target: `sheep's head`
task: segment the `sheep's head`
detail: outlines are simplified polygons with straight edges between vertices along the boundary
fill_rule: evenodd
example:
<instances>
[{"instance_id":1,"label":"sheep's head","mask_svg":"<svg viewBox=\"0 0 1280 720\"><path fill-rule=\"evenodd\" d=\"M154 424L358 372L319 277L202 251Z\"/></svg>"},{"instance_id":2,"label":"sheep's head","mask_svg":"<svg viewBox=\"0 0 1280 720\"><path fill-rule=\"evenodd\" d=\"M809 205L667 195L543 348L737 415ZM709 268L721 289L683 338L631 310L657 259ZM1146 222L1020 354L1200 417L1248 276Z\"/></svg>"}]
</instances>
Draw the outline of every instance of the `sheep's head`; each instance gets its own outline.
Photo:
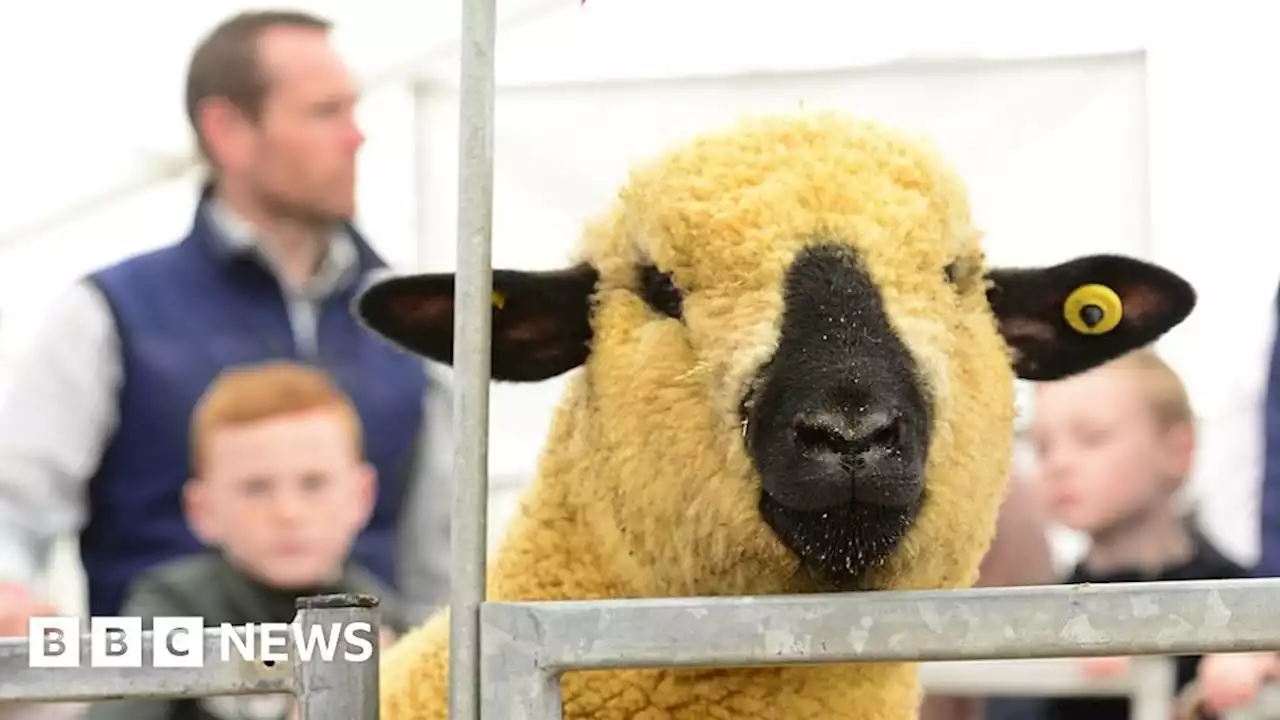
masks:
<instances>
[{"instance_id":1,"label":"sheep's head","mask_svg":"<svg viewBox=\"0 0 1280 720\"><path fill-rule=\"evenodd\" d=\"M597 515L600 542L652 580L641 591L706 594L961 586L971 582L990 538L1007 473L1012 435L1014 377L1052 379L1080 372L1154 340L1187 317L1196 302L1192 288L1175 274L1135 259L1096 255L1045 268L987 268L962 183L928 147L875 125L821 115L752 120L724 133L705 136L634 172L613 214L590 230L580 264L551 272L495 271L491 369L496 380L537 381L586 365L575 389L573 443L591 446L579 459L577 496ZM380 281L363 294L356 310L371 328L416 353L445 363L452 360L454 282L451 274L408 276Z\"/></svg>"}]
</instances>

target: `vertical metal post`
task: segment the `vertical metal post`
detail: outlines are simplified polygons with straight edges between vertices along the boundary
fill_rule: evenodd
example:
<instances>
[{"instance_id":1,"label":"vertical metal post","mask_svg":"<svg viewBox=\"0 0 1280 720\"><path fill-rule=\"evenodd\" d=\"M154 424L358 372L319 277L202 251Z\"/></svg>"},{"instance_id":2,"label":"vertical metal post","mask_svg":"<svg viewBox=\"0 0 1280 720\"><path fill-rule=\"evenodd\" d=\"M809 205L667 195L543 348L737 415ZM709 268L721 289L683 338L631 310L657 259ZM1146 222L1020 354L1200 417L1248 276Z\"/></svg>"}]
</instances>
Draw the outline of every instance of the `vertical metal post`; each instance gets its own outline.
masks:
<instances>
[{"instance_id":1,"label":"vertical metal post","mask_svg":"<svg viewBox=\"0 0 1280 720\"><path fill-rule=\"evenodd\" d=\"M531 669L518 674L500 674L495 667L493 674L504 678L502 684L486 683L483 690L483 720L503 720L509 718L518 718L522 720L560 720L562 716L562 702L559 676L541 670ZM494 665L486 660L486 666Z\"/></svg>"},{"instance_id":2,"label":"vertical metal post","mask_svg":"<svg viewBox=\"0 0 1280 720\"><path fill-rule=\"evenodd\" d=\"M1131 704L1130 717L1134 720L1167 720L1174 716L1174 705L1177 692L1176 679L1176 666L1170 658L1158 656L1138 656L1131 659L1131 670L1134 674L1134 690L1131 696Z\"/></svg>"},{"instance_id":3,"label":"vertical metal post","mask_svg":"<svg viewBox=\"0 0 1280 720\"><path fill-rule=\"evenodd\" d=\"M480 608L485 599L486 542L488 466L487 462L492 290L491 244L493 184L493 136L495 81L494 49L496 30L496 0L463 0L462 16L459 135L459 197L453 369L455 373L455 494L452 519L452 577L449 702L450 720L480 720Z\"/></svg>"},{"instance_id":4,"label":"vertical metal post","mask_svg":"<svg viewBox=\"0 0 1280 720\"><path fill-rule=\"evenodd\" d=\"M559 672L541 666L539 662L541 634L533 615L509 605L486 603L482 608L482 664L485 680L482 688L481 707L483 720L559 720L562 716L562 702Z\"/></svg>"},{"instance_id":5,"label":"vertical metal post","mask_svg":"<svg viewBox=\"0 0 1280 720\"><path fill-rule=\"evenodd\" d=\"M318 642L311 645L312 654L305 659L297 655L298 649L294 647L294 673L300 720L379 720L380 619L377 608L378 600L372 596L348 594L298 598L296 605L303 638L309 638L313 632L326 642L336 625L340 630L334 660L322 659ZM369 643L371 649L351 642L352 624L367 623L368 632L356 627L353 635ZM355 653L360 659L346 659L346 653Z\"/></svg>"}]
</instances>

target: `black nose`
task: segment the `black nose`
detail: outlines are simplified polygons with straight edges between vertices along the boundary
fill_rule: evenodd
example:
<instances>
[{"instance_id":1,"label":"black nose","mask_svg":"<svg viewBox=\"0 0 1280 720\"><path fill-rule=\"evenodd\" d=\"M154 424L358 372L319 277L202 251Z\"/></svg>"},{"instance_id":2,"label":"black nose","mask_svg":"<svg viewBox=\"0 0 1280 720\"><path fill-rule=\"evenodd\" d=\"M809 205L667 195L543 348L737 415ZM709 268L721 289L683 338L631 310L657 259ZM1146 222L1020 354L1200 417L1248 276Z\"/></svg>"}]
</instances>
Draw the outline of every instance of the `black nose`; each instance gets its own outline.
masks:
<instances>
[{"instance_id":1,"label":"black nose","mask_svg":"<svg viewBox=\"0 0 1280 720\"><path fill-rule=\"evenodd\" d=\"M921 487L919 474L910 459L901 415L890 410L867 408L859 412L821 411L803 411L795 416L792 423L793 437L807 481L806 504L827 507L850 501L886 506L903 506L918 497Z\"/></svg>"}]
</instances>

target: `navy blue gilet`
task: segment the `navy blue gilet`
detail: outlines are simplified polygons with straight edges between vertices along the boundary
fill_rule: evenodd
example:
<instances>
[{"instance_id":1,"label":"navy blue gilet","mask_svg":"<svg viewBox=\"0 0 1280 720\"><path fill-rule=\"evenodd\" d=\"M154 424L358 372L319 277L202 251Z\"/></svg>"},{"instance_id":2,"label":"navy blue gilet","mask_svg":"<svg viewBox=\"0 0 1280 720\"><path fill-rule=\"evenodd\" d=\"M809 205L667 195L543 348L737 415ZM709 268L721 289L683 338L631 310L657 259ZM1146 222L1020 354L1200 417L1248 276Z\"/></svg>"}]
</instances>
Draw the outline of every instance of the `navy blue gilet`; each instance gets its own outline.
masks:
<instances>
[{"instance_id":1,"label":"navy blue gilet","mask_svg":"<svg viewBox=\"0 0 1280 720\"><path fill-rule=\"evenodd\" d=\"M426 379L423 363L359 326L348 307L365 273L386 265L353 229L360 270L347 287L326 299L317 314L317 357L302 357L295 343L283 292L273 275L252 258L227 251L207 219L203 198L189 235L180 243L132 258L90 276L109 302L120 338L124 375L119 400L118 427L88 485L89 519L80 536L80 554L86 572L90 615L116 615L134 578L157 563L204 548L186 524L181 501L182 489L190 474L189 427L194 405L218 373L231 365L287 358L313 364L328 372L350 396L364 425L366 456L378 473L378 495L370 523L353 545L353 559L394 587L395 531L401 502L419 439Z\"/></svg>"}]
</instances>

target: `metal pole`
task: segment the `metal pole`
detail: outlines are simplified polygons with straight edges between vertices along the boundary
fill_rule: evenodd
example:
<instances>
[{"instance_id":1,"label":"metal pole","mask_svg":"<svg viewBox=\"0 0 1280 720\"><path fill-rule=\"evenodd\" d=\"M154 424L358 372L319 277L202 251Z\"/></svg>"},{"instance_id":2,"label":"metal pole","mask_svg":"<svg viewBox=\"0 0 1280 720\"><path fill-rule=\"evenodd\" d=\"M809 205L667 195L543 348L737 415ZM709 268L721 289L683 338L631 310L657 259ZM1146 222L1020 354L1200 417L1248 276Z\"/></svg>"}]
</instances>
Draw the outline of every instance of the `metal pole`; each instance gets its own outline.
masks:
<instances>
[{"instance_id":1,"label":"metal pole","mask_svg":"<svg viewBox=\"0 0 1280 720\"><path fill-rule=\"evenodd\" d=\"M150 629L142 634L139 647L140 667L106 667L93 665L88 619L83 619L77 648L67 647L66 653L80 655L76 667L31 667L31 649L29 639L0 638L0 708L9 702L64 702L140 698L189 698L224 695L269 694L291 693L295 691L295 683L289 663L265 664L244 659L234 653L226 660L222 660L223 632L216 628L206 628L201 636L189 637L184 633L172 632L165 636L157 636ZM153 660L157 644L183 653L194 652L201 660L190 667L155 667Z\"/></svg>"},{"instance_id":2,"label":"metal pole","mask_svg":"<svg viewBox=\"0 0 1280 720\"><path fill-rule=\"evenodd\" d=\"M332 595L297 598L296 605L298 612L297 620L304 638L312 638L315 632L320 642L311 643L311 655L302 658L296 645L292 649L300 720L379 720L379 644L380 625L377 598L365 595L336 594ZM334 659L322 659L319 647L332 641L327 639L335 632L339 634Z\"/></svg>"},{"instance_id":3,"label":"metal pole","mask_svg":"<svg viewBox=\"0 0 1280 720\"><path fill-rule=\"evenodd\" d=\"M482 608L481 619L484 629L482 641L482 660L485 678L482 689L482 720L559 720L562 716L560 672L542 666L539 662L542 638L532 616L504 611L502 604L486 603Z\"/></svg>"},{"instance_id":4,"label":"metal pole","mask_svg":"<svg viewBox=\"0 0 1280 720\"><path fill-rule=\"evenodd\" d=\"M452 525L452 578L449 703L450 720L480 720L480 608L485 599L487 500L488 394L490 377L492 268L491 251L493 183L493 134L495 83L494 50L496 30L496 0L463 0L460 86L459 147L459 196L453 368L458 375L455 385L455 491Z\"/></svg>"},{"instance_id":5,"label":"metal pole","mask_svg":"<svg viewBox=\"0 0 1280 720\"><path fill-rule=\"evenodd\" d=\"M1174 716L1173 708L1177 694L1176 667L1169 659L1160 657L1133 657L1130 671L1134 676L1134 690L1131 696L1130 720L1167 720Z\"/></svg>"},{"instance_id":6,"label":"metal pole","mask_svg":"<svg viewBox=\"0 0 1280 720\"><path fill-rule=\"evenodd\" d=\"M505 603L492 601L483 606L486 628L501 652L531 653L537 670L552 672L614 668L684 667L717 668L874 661L930 661L1037 658L1113 655L1170 655L1264 651L1280 649L1280 628L1274 609L1280 590L1280 578L1207 581L1180 581L929 591L890 591L840 594ZM507 667L521 667L526 659L507 661Z\"/></svg>"}]
</instances>

